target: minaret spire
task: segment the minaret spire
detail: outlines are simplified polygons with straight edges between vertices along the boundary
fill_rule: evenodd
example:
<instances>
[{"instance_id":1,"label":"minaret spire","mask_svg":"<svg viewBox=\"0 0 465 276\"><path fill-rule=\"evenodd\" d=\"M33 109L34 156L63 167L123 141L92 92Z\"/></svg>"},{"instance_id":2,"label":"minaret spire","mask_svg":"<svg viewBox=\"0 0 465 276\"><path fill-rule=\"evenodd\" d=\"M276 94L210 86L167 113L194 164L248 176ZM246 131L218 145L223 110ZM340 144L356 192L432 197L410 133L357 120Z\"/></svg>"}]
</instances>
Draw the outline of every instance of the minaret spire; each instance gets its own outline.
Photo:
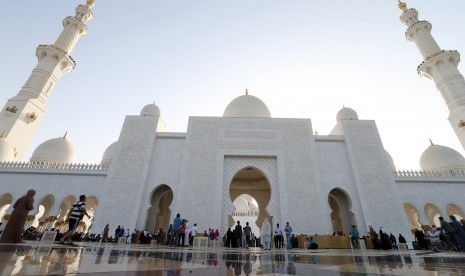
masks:
<instances>
[{"instance_id":1,"label":"minaret spire","mask_svg":"<svg viewBox=\"0 0 465 276\"><path fill-rule=\"evenodd\" d=\"M94 4L94 0L87 0L86 5L78 5L75 10L75 15L67 17L63 20L63 30L53 45L39 45L36 50L36 54L38 62L24 85L16 96L10 98L2 110L0 117L0 128L5 130L7 139L17 150L16 160L20 160L32 139L40 123L46 112L46 103L61 76L70 71L75 67L75 62L70 55L79 39L85 35L88 27L84 24L93 17L91 9Z\"/></svg>"},{"instance_id":2,"label":"minaret spire","mask_svg":"<svg viewBox=\"0 0 465 276\"><path fill-rule=\"evenodd\" d=\"M402 11L400 18L402 23L406 25L408 28L405 34L407 40L415 43L423 58L423 62L416 68L419 75L433 81L449 109L449 115L448 119L463 147L465 148L465 81L463 75L459 72L458 67L460 60L460 55L458 51L454 50L442 50L437 43L431 34L432 25L427 21L420 21L418 18L418 12L414 9L408 9L405 3L399 1L399 7Z\"/></svg>"}]
</instances>

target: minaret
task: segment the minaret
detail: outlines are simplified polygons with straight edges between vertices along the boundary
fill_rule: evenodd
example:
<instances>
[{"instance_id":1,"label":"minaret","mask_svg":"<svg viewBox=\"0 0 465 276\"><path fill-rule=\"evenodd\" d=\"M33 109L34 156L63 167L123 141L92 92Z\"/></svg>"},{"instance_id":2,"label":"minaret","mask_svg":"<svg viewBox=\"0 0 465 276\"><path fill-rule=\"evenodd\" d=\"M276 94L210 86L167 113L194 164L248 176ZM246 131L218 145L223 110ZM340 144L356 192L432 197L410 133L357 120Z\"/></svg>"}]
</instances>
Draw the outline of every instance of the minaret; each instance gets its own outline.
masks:
<instances>
[{"instance_id":1,"label":"minaret","mask_svg":"<svg viewBox=\"0 0 465 276\"><path fill-rule=\"evenodd\" d=\"M449 110L449 115L448 119L463 147L465 148L465 81L458 69L458 64L460 61L460 55L458 51L454 50L442 50L434 39L431 34L432 25L427 21L422 21L418 20L418 12L414 9L408 9L406 4L399 0L398 8L403 12L400 18L402 23L406 25L408 28L405 34L407 40L415 43L423 58L423 62L417 68L418 74L433 81L444 99Z\"/></svg>"},{"instance_id":2,"label":"minaret","mask_svg":"<svg viewBox=\"0 0 465 276\"><path fill-rule=\"evenodd\" d=\"M92 18L92 13L91 9L94 4L94 0L87 0L86 5L80 5L75 8L75 16L66 17L63 21L63 25L64 29L54 44L50 45L39 45L36 50L36 55L38 59L38 63L28 79L17 95L7 101L0 115L0 131L5 131L5 136L8 141L15 149L15 160L20 160L31 141L40 123L46 112L45 107L49 97L61 76L75 68L75 61L69 56L79 39L85 35L87 31L86 22Z\"/></svg>"}]
</instances>

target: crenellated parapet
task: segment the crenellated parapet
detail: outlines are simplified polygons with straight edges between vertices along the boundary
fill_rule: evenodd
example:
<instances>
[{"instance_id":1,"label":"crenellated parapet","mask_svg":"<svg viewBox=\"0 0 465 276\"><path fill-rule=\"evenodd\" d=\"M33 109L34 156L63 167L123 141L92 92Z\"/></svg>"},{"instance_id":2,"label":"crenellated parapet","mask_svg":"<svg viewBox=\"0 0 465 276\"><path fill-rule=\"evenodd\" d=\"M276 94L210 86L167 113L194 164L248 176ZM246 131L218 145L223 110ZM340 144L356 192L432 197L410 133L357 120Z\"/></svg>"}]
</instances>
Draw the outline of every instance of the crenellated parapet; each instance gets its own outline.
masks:
<instances>
[{"instance_id":1,"label":"crenellated parapet","mask_svg":"<svg viewBox=\"0 0 465 276\"><path fill-rule=\"evenodd\" d=\"M49 172L60 173L80 173L78 172L87 173L102 174L106 175L110 165L106 165L86 163L42 163L20 162L0 162L0 172L30 173L32 172L39 173L45 173Z\"/></svg>"},{"instance_id":2,"label":"crenellated parapet","mask_svg":"<svg viewBox=\"0 0 465 276\"><path fill-rule=\"evenodd\" d=\"M465 170L461 170L439 171L432 171L412 170L400 170L396 171L393 171L394 177L405 178L465 178Z\"/></svg>"}]
</instances>

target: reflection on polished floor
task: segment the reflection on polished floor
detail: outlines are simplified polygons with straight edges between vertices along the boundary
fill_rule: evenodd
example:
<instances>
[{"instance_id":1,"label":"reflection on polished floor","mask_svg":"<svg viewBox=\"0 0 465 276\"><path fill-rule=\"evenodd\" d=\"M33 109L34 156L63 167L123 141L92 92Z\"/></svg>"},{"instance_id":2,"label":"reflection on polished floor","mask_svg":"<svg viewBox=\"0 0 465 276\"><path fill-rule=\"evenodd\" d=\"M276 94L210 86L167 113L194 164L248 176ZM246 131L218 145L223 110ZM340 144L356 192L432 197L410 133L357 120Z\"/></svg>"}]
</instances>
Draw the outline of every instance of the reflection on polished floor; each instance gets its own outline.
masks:
<instances>
[{"instance_id":1,"label":"reflection on polished floor","mask_svg":"<svg viewBox=\"0 0 465 276\"><path fill-rule=\"evenodd\" d=\"M78 274L101 275L286 275L347 275L358 274L409 275L465 275L465 254L452 252L435 253L426 251L387 251L313 250L279 250L263 251L259 249L229 249L217 247L203 248L175 248L134 245L121 245L90 243L84 243L73 246L67 246L56 244L45 246L35 243L25 243L18 245L0 244L0 275L73 275Z\"/></svg>"}]
</instances>

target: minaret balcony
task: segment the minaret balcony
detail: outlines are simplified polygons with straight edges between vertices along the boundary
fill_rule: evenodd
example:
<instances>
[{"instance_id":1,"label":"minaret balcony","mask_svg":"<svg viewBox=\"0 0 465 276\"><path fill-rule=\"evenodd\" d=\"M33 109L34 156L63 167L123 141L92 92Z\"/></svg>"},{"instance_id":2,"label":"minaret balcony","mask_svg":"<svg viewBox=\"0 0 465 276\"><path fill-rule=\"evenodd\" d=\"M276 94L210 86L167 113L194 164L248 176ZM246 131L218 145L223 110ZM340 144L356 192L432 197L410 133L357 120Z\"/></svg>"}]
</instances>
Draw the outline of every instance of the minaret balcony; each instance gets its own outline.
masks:
<instances>
[{"instance_id":1,"label":"minaret balcony","mask_svg":"<svg viewBox=\"0 0 465 276\"><path fill-rule=\"evenodd\" d=\"M76 61L65 51L58 47L54 45L46 45L42 44L37 47L36 51L36 55L39 61L40 61L45 57L49 55L52 56L55 54L61 59L65 59L72 65L72 69L74 69L76 65Z\"/></svg>"},{"instance_id":2,"label":"minaret balcony","mask_svg":"<svg viewBox=\"0 0 465 276\"><path fill-rule=\"evenodd\" d=\"M430 22L426 21L418 21L410 26L405 33L405 36L408 41L415 41L415 35L420 32L425 30L428 32L430 32L432 28L432 24Z\"/></svg>"},{"instance_id":3,"label":"minaret balcony","mask_svg":"<svg viewBox=\"0 0 465 276\"><path fill-rule=\"evenodd\" d=\"M419 75L424 76L431 79L431 75L432 71L436 68L439 63L451 63L457 68L458 64L460 61L460 53L456 50L443 50L441 51L429 56L417 67L417 71Z\"/></svg>"}]
</instances>

